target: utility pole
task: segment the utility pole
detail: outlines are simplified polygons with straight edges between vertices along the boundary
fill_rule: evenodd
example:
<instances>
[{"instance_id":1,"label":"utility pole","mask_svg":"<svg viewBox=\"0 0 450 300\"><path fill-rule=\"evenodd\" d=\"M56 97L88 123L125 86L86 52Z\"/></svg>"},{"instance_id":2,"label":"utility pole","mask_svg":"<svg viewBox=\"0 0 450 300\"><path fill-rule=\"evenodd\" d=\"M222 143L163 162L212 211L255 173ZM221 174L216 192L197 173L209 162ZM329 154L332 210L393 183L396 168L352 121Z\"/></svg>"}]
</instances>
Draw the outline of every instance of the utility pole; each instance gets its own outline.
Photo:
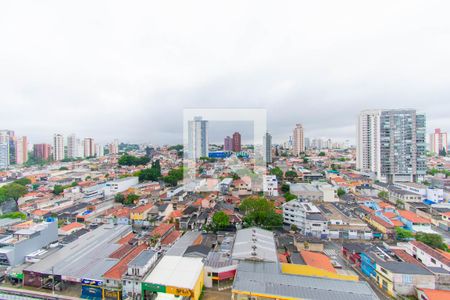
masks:
<instances>
[{"instance_id":1,"label":"utility pole","mask_svg":"<svg viewBox=\"0 0 450 300\"><path fill-rule=\"evenodd\" d=\"M54 296L55 292L55 284L54 271L54 267L53 265L51 269L52 271L52 293Z\"/></svg>"}]
</instances>

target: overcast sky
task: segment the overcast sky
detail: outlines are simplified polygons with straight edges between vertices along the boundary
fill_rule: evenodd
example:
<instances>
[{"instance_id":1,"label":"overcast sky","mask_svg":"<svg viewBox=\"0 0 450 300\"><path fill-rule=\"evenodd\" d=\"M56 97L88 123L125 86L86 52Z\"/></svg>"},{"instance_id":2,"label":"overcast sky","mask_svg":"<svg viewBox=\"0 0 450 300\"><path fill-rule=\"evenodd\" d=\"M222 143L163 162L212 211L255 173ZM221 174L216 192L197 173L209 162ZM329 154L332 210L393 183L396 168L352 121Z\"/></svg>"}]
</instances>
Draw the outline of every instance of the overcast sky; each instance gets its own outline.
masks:
<instances>
[{"instance_id":1,"label":"overcast sky","mask_svg":"<svg viewBox=\"0 0 450 300\"><path fill-rule=\"evenodd\" d=\"M429 132L435 127L450 130L450 1L360 1L260 1L69 1L0 1L0 128L15 130L17 135L27 135L32 142L49 142L54 132L93 137L104 143L116 138L131 142L177 143L182 141L182 108L225 107L266 108L268 113L268 127L276 142L287 140L295 123L303 123L306 136L354 140L356 117L360 110L370 108L415 108L427 114Z\"/></svg>"}]
</instances>

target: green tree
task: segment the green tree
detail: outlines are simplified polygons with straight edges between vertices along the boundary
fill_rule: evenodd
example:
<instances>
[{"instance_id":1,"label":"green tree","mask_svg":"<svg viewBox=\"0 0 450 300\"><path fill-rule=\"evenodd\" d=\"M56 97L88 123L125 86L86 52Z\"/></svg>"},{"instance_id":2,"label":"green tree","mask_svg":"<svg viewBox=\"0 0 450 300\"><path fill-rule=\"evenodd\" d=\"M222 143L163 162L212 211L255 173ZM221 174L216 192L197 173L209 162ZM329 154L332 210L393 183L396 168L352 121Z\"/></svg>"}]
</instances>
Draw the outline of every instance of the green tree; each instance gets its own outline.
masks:
<instances>
[{"instance_id":1,"label":"green tree","mask_svg":"<svg viewBox=\"0 0 450 300\"><path fill-rule=\"evenodd\" d=\"M122 203L124 203L125 199L125 196L123 194L119 193L114 196L115 202Z\"/></svg>"},{"instance_id":2,"label":"green tree","mask_svg":"<svg viewBox=\"0 0 450 300\"><path fill-rule=\"evenodd\" d=\"M289 170L290 171L286 171L285 176L287 179L292 180L297 177L298 177L297 173L295 171Z\"/></svg>"},{"instance_id":3,"label":"green tree","mask_svg":"<svg viewBox=\"0 0 450 300\"><path fill-rule=\"evenodd\" d=\"M279 167L275 167L270 170L270 174L276 176L278 180L281 180L283 177L283 172Z\"/></svg>"},{"instance_id":4,"label":"green tree","mask_svg":"<svg viewBox=\"0 0 450 300\"><path fill-rule=\"evenodd\" d=\"M145 156L141 157L137 157L132 155L126 154L125 154L121 156L118 161L118 164L122 166L130 166L145 165L149 163L151 159Z\"/></svg>"},{"instance_id":5,"label":"green tree","mask_svg":"<svg viewBox=\"0 0 450 300\"><path fill-rule=\"evenodd\" d=\"M284 198L286 199L286 203L287 202L297 199L297 195L296 197L295 195L290 193L291 192L288 192L284 194Z\"/></svg>"},{"instance_id":6,"label":"green tree","mask_svg":"<svg viewBox=\"0 0 450 300\"><path fill-rule=\"evenodd\" d=\"M326 153L322 151L317 155L321 157L327 156L326 155Z\"/></svg>"},{"instance_id":7,"label":"green tree","mask_svg":"<svg viewBox=\"0 0 450 300\"><path fill-rule=\"evenodd\" d=\"M55 185L53 189L53 193L56 195L61 195L59 194L63 193L64 189L64 186L59 185Z\"/></svg>"},{"instance_id":8,"label":"green tree","mask_svg":"<svg viewBox=\"0 0 450 300\"><path fill-rule=\"evenodd\" d=\"M425 233L421 232L417 232L415 236L416 240L424 243L433 248L442 249L440 250L448 251L448 247L443 240L442 236L438 234Z\"/></svg>"},{"instance_id":9,"label":"green tree","mask_svg":"<svg viewBox=\"0 0 450 300\"><path fill-rule=\"evenodd\" d=\"M153 162L151 168L148 168L143 170L139 172L138 177L139 175L139 181L158 181L161 176L161 169L159 160L155 160L157 161Z\"/></svg>"},{"instance_id":10,"label":"green tree","mask_svg":"<svg viewBox=\"0 0 450 300\"><path fill-rule=\"evenodd\" d=\"M68 170L68 168L64 166L62 167L60 167L59 170L63 171L64 170Z\"/></svg>"},{"instance_id":11,"label":"green tree","mask_svg":"<svg viewBox=\"0 0 450 300\"><path fill-rule=\"evenodd\" d=\"M388 200L389 197L389 193L386 191L381 191L378 193L378 197L385 200Z\"/></svg>"},{"instance_id":12,"label":"green tree","mask_svg":"<svg viewBox=\"0 0 450 300\"><path fill-rule=\"evenodd\" d=\"M133 193L129 193L131 194L128 194L124 203L126 205L131 205L135 203L135 201L137 201L140 197L137 195Z\"/></svg>"},{"instance_id":13,"label":"green tree","mask_svg":"<svg viewBox=\"0 0 450 300\"><path fill-rule=\"evenodd\" d=\"M410 239L414 237L413 233L410 231L400 227L396 227L395 229L396 233L396 239L399 240Z\"/></svg>"},{"instance_id":14,"label":"green tree","mask_svg":"<svg viewBox=\"0 0 450 300\"><path fill-rule=\"evenodd\" d=\"M14 183L19 184L25 186L31 184L31 180L25 177L23 178L21 178L14 181Z\"/></svg>"},{"instance_id":15,"label":"green tree","mask_svg":"<svg viewBox=\"0 0 450 300\"><path fill-rule=\"evenodd\" d=\"M276 213L273 203L265 198L261 197L252 196L247 198L243 200L239 208L244 214L244 225L249 226L258 226L270 229L277 228L281 226L283 221L282 216Z\"/></svg>"},{"instance_id":16,"label":"green tree","mask_svg":"<svg viewBox=\"0 0 450 300\"><path fill-rule=\"evenodd\" d=\"M338 188L337 192L337 196L340 198L346 194L346 191L342 188Z\"/></svg>"},{"instance_id":17,"label":"green tree","mask_svg":"<svg viewBox=\"0 0 450 300\"><path fill-rule=\"evenodd\" d=\"M285 184L285 183L281 185L281 191L284 193L286 193L290 191L290 186L289 184Z\"/></svg>"},{"instance_id":18,"label":"green tree","mask_svg":"<svg viewBox=\"0 0 450 300\"><path fill-rule=\"evenodd\" d=\"M178 182L179 181L183 179L183 174L184 170L183 167L178 168L174 169L173 169L169 171L168 176L163 177L164 182L172 186L176 186Z\"/></svg>"},{"instance_id":19,"label":"green tree","mask_svg":"<svg viewBox=\"0 0 450 300\"><path fill-rule=\"evenodd\" d=\"M217 211L219 212L214 213L212 220L213 227L217 230L227 227L230 223L229 217L226 213L222 211Z\"/></svg>"},{"instance_id":20,"label":"green tree","mask_svg":"<svg viewBox=\"0 0 450 300\"><path fill-rule=\"evenodd\" d=\"M0 215L0 219L9 218L13 219L17 219L19 218L23 220L27 219L26 218L26 215L24 213L20 212L12 212L8 213Z\"/></svg>"},{"instance_id":21,"label":"green tree","mask_svg":"<svg viewBox=\"0 0 450 300\"><path fill-rule=\"evenodd\" d=\"M28 192L28 189L24 186L20 184L14 183L10 183L0 188L0 202L6 201L9 200L13 200L17 203L18 199L23 196Z\"/></svg>"}]
</instances>

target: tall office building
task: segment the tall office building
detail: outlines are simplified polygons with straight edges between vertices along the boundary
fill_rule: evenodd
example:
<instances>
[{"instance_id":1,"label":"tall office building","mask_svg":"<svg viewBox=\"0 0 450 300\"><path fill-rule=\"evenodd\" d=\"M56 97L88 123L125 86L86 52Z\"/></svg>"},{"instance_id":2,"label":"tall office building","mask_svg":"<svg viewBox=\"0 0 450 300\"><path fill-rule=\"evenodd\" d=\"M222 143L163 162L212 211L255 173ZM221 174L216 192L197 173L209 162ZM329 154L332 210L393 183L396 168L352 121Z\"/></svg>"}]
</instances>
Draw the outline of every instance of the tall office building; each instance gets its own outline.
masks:
<instances>
[{"instance_id":1,"label":"tall office building","mask_svg":"<svg viewBox=\"0 0 450 300\"><path fill-rule=\"evenodd\" d=\"M310 138L306 137L305 136L304 141L305 150L310 149L311 149L311 142Z\"/></svg>"},{"instance_id":2,"label":"tall office building","mask_svg":"<svg viewBox=\"0 0 450 300\"><path fill-rule=\"evenodd\" d=\"M79 153L79 140L77 139L75 134L72 134L67 137L67 157L70 158L75 158L80 156Z\"/></svg>"},{"instance_id":3,"label":"tall office building","mask_svg":"<svg viewBox=\"0 0 450 300\"><path fill-rule=\"evenodd\" d=\"M85 138L83 143L84 149L84 157L91 157L95 156L95 151L96 151L95 147L95 143L93 138Z\"/></svg>"},{"instance_id":4,"label":"tall office building","mask_svg":"<svg viewBox=\"0 0 450 300\"><path fill-rule=\"evenodd\" d=\"M59 134L54 134L53 141L53 158L55 161L59 161L64 159L64 139L63 135Z\"/></svg>"},{"instance_id":5,"label":"tall office building","mask_svg":"<svg viewBox=\"0 0 450 300\"><path fill-rule=\"evenodd\" d=\"M238 132L234 132L232 136L232 151L236 152L240 152L242 148L241 147L241 134Z\"/></svg>"},{"instance_id":6,"label":"tall office building","mask_svg":"<svg viewBox=\"0 0 450 300\"><path fill-rule=\"evenodd\" d=\"M448 152L448 147L447 132L442 132L441 129L435 129L434 133L430 134L430 152L434 153L438 155L446 155Z\"/></svg>"},{"instance_id":7,"label":"tall office building","mask_svg":"<svg viewBox=\"0 0 450 300\"><path fill-rule=\"evenodd\" d=\"M33 147L33 154L36 159L42 161L48 161L51 156L51 145L49 144L35 144Z\"/></svg>"},{"instance_id":8,"label":"tall office building","mask_svg":"<svg viewBox=\"0 0 450 300\"><path fill-rule=\"evenodd\" d=\"M118 154L119 152L119 143L117 139L115 139L112 143L108 145L109 154Z\"/></svg>"},{"instance_id":9,"label":"tall office building","mask_svg":"<svg viewBox=\"0 0 450 300\"><path fill-rule=\"evenodd\" d=\"M422 114L417 114L415 110L409 109L400 109L396 110L366 110L362 112L359 117L357 137L357 168L362 171L373 174L379 180L390 183L400 181L416 181L424 176L426 172L425 141L425 116Z\"/></svg>"},{"instance_id":10,"label":"tall office building","mask_svg":"<svg viewBox=\"0 0 450 300\"><path fill-rule=\"evenodd\" d=\"M232 151L232 140L230 136L226 136L228 137L225 137L224 142L224 151Z\"/></svg>"},{"instance_id":11,"label":"tall office building","mask_svg":"<svg viewBox=\"0 0 450 300\"><path fill-rule=\"evenodd\" d=\"M24 137L17 138L16 149L16 164L21 165L27 162L28 160L28 140L26 136L22 136Z\"/></svg>"},{"instance_id":12,"label":"tall office building","mask_svg":"<svg viewBox=\"0 0 450 300\"><path fill-rule=\"evenodd\" d=\"M272 163L272 137L268 132L264 135L263 139L264 149L264 159L266 163Z\"/></svg>"},{"instance_id":13,"label":"tall office building","mask_svg":"<svg viewBox=\"0 0 450 300\"><path fill-rule=\"evenodd\" d=\"M8 146L8 165L16 163L16 141L15 132L11 130L0 130L0 139L2 139L2 142L7 144Z\"/></svg>"},{"instance_id":14,"label":"tall office building","mask_svg":"<svg viewBox=\"0 0 450 300\"><path fill-rule=\"evenodd\" d=\"M95 153L96 157L103 157L104 155L104 149L103 145L99 144L95 144L95 149L96 147Z\"/></svg>"},{"instance_id":15,"label":"tall office building","mask_svg":"<svg viewBox=\"0 0 450 300\"><path fill-rule=\"evenodd\" d=\"M293 153L295 156L299 156L300 154L301 153L305 151L304 140L304 133L303 126L300 124L296 124L296 126L293 131Z\"/></svg>"},{"instance_id":16,"label":"tall office building","mask_svg":"<svg viewBox=\"0 0 450 300\"><path fill-rule=\"evenodd\" d=\"M193 159L198 159L201 157L208 157L208 121L204 120L200 117L195 117L194 120L188 121L188 158Z\"/></svg>"},{"instance_id":17,"label":"tall office building","mask_svg":"<svg viewBox=\"0 0 450 300\"><path fill-rule=\"evenodd\" d=\"M2 131L0 131L0 169L6 169L10 164L9 145L9 136L6 132Z\"/></svg>"}]
</instances>

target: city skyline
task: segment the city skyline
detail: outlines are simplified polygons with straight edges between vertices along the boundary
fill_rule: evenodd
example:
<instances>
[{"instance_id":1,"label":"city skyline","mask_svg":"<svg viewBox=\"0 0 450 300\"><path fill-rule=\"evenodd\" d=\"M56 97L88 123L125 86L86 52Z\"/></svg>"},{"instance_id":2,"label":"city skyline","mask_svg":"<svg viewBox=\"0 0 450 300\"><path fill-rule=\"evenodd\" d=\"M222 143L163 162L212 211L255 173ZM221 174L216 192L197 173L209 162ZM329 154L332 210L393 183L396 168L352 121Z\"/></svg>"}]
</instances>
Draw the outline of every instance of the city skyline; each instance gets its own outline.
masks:
<instances>
[{"instance_id":1,"label":"city skyline","mask_svg":"<svg viewBox=\"0 0 450 300\"><path fill-rule=\"evenodd\" d=\"M446 113L450 108L448 103L450 58L443 54L450 52L450 42L442 28L448 28L450 23L442 6L450 3L415 5L410 2L389 3L391 12L386 12L383 5L374 5L369 12L362 2L353 1L349 8L330 1L325 12L319 3L301 3L295 0L274 11L272 6L260 3L257 13L251 5L221 4L210 17L199 12L212 7L212 3L182 4L178 13L165 2L137 10L132 5L125 7L110 2L109 11L98 23L77 24L81 15L88 20L99 20L95 16L103 13L104 6L94 6L88 11L60 3L56 14L44 4L31 3L28 10L15 3L0 7L2 24L0 34L4 47L0 48L2 85L0 95L2 110L9 113L2 115L2 126L28 136L31 143L50 142L49 138L57 131L101 138L98 142L105 143L115 139L139 143L176 144L182 141L182 109L189 107L259 107L268 110L268 126L277 142L287 139L294 123L301 122L310 135L354 140L356 135L355 121L360 110L376 108L414 108L427 115L429 128L441 128L446 131L450 130L450 123ZM181 32L177 24L184 24Z\"/></svg>"}]
</instances>

